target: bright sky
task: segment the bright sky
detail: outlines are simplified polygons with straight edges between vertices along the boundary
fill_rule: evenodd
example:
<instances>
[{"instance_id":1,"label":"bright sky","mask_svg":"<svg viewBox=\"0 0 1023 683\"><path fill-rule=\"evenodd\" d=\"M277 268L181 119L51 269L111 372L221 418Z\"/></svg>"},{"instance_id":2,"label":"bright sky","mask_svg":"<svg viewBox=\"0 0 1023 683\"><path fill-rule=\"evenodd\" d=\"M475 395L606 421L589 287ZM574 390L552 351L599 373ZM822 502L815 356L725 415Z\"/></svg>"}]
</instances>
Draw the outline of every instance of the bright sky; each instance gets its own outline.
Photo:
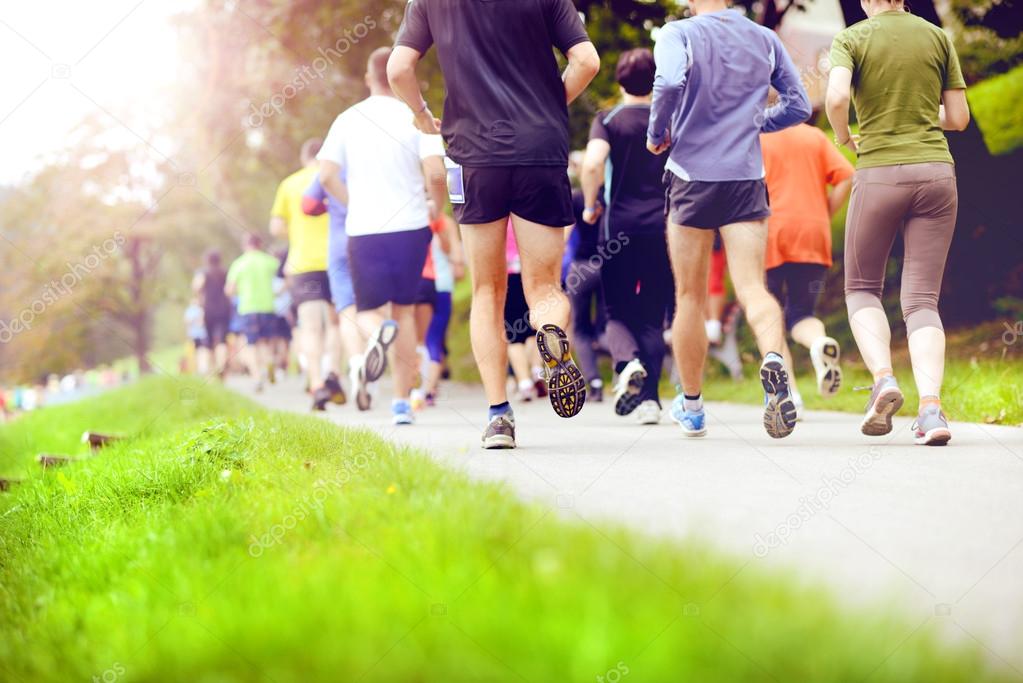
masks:
<instances>
[{"instance_id":1,"label":"bright sky","mask_svg":"<svg viewBox=\"0 0 1023 683\"><path fill-rule=\"evenodd\" d=\"M174 80L179 57L176 32L168 19L174 14L188 9L194 2L158 0L43 0L36 2L5 2L0 10L0 64L4 64L4 86L0 92L0 184L18 183L48 153L61 149L69 132L89 113L103 110L111 127L117 127L126 140L138 140L136 133L146 137L145 122L159 119L167 104L160 99L165 87Z\"/></svg>"}]
</instances>

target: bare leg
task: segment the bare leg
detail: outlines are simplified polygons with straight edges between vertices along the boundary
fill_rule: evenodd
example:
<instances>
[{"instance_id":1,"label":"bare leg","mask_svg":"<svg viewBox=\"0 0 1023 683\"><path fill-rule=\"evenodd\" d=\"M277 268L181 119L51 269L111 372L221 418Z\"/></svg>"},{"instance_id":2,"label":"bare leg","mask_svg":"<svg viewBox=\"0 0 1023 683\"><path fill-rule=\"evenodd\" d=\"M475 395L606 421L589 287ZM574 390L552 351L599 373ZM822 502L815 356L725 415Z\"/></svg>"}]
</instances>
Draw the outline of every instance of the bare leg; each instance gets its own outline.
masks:
<instances>
[{"instance_id":1,"label":"bare leg","mask_svg":"<svg viewBox=\"0 0 1023 683\"><path fill-rule=\"evenodd\" d=\"M352 305L342 310L338 315L339 334L342 354L342 367L346 367L352 356L362 353L366 340L357 322L356 306Z\"/></svg>"},{"instance_id":2,"label":"bare leg","mask_svg":"<svg viewBox=\"0 0 1023 683\"><path fill-rule=\"evenodd\" d=\"M669 224L668 229L669 250L675 283L676 309L672 327L672 353L678 368L684 393L694 397L701 393L707 348L705 313L707 309L709 266L714 237L714 231Z\"/></svg>"},{"instance_id":3,"label":"bare leg","mask_svg":"<svg viewBox=\"0 0 1023 683\"><path fill-rule=\"evenodd\" d=\"M323 386L322 361L326 343L326 326L327 322L325 310L328 305L323 301L309 301L298 305L298 327L302 351L305 357L307 375L308 375L310 391L314 392Z\"/></svg>"},{"instance_id":4,"label":"bare leg","mask_svg":"<svg viewBox=\"0 0 1023 683\"><path fill-rule=\"evenodd\" d=\"M507 401L506 375L508 362L503 313L507 291L506 234L507 218L486 224L462 226L462 234L467 262L470 272L473 295L470 316L470 332L473 352L481 377L489 405L497 405Z\"/></svg>"},{"instance_id":5,"label":"bare leg","mask_svg":"<svg viewBox=\"0 0 1023 683\"><path fill-rule=\"evenodd\" d=\"M514 343L508 345L508 356L516 382L519 383L527 382L532 383L530 356L528 350L528 345L523 343Z\"/></svg>"},{"instance_id":6,"label":"bare leg","mask_svg":"<svg viewBox=\"0 0 1023 683\"><path fill-rule=\"evenodd\" d=\"M326 367L327 373L339 373L341 366L341 361L342 345L337 312L332 305L328 304L326 308L327 312L327 317L325 331L325 352L327 360Z\"/></svg>"},{"instance_id":7,"label":"bare leg","mask_svg":"<svg viewBox=\"0 0 1023 683\"><path fill-rule=\"evenodd\" d=\"M391 349L393 356L392 370L395 390L394 397L398 399L408 399L419 367L419 358L416 352L416 335L414 306L391 304L391 315L398 325L397 335Z\"/></svg>"},{"instance_id":8,"label":"bare leg","mask_svg":"<svg viewBox=\"0 0 1023 683\"><path fill-rule=\"evenodd\" d=\"M823 322L817 318L813 317L809 317L801 320L793 326L791 333L792 339L804 347L809 348L819 338L827 336L825 327Z\"/></svg>"},{"instance_id":9,"label":"bare leg","mask_svg":"<svg viewBox=\"0 0 1023 683\"><path fill-rule=\"evenodd\" d=\"M721 227L721 233L728 256L729 273L739 302L752 329L762 356L770 352L782 353L785 346L785 331L783 314L779 304L766 288L764 263L767 238L767 221L758 221L737 223Z\"/></svg>"},{"instance_id":10,"label":"bare leg","mask_svg":"<svg viewBox=\"0 0 1023 683\"><path fill-rule=\"evenodd\" d=\"M522 264L522 281L526 300L530 308L530 322L534 328L539 329L545 324L554 324L564 329L568 328L571 312L569 300L562 290L560 280L564 243L564 229L544 226L513 215L512 220Z\"/></svg>"}]
</instances>

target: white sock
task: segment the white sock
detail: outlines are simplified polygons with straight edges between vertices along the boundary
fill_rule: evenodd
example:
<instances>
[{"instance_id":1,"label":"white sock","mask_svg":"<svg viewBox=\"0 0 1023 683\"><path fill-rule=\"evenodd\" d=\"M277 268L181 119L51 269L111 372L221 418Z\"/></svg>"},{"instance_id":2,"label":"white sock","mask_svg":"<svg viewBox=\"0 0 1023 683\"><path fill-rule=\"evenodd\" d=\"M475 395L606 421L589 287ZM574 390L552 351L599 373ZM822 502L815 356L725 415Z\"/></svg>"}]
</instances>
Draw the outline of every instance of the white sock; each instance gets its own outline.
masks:
<instances>
[{"instance_id":1,"label":"white sock","mask_svg":"<svg viewBox=\"0 0 1023 683\"><path fill-rule=\"evenodd\" d=\"M705 327L706 333L709 343L716 344L721 342L723 334L721 320L705 320Z\"/></svg>"},{"instance_id":2,"label":"white sock","mask_svg":"<svg viewBox=\"0 0 1023 683\"><path fill-rule=\"evenodd\" d=\"M683 394L684 401L683 402L683 406L686 411L695 412L700 412L703 408L702 393L693 399Z\"/></svg>"}]
</instances>

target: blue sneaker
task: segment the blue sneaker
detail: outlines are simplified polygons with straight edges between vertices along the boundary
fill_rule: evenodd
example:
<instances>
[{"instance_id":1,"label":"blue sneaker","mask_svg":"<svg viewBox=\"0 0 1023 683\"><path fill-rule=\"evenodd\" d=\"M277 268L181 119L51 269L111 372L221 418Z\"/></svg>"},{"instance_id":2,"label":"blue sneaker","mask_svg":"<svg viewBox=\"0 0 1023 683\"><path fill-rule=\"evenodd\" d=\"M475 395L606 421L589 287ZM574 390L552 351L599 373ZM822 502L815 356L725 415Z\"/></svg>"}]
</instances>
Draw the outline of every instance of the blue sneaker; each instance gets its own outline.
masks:
<instances>
[{"instance_id":1,"label":"blue sneaker","mask_svg":"<svg viewBox=\"0 0 1023 683\"><path fill-rule=\"evenodd\" d=\"M398 399L392 402L392 423L395 425L413 425L415 420L410 401Z\"/></svg>"},{"instance_id":2,"label":"blue sneaker","mask_svg":"<svg viewBox=\"0 0 1023 683\"><path fill-rule=\"evenodd\" d=\"M689 411L684 408L684 396L680 393L673 401L671 408L671 416L682 428L684 434L688 437L703 437L707 434L705 419L705 412L702 408L698 411Z\"/></svg>"}]
</instances>

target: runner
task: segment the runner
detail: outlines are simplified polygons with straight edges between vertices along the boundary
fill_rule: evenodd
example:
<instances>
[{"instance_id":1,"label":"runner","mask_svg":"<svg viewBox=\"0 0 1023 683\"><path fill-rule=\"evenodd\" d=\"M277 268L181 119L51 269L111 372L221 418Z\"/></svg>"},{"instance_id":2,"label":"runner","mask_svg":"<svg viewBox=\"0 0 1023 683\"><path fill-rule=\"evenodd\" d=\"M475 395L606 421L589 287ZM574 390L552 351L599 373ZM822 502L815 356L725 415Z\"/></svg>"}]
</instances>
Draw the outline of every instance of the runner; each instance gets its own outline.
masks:
<instances>
[{"instance_id":1,"label":"runner","mask_svg":"<svg viewBox=\"0 0 1023 683\"><path fill-rule=\"evenodd\" d=\"M709 264L715 232L719 228L728 256L730 277L763 356L760 375L765 391L764 425L769 435L777 439L792 433L796 418L783 359L784 331L781 309L764 285L764 259L769 211L758 135L805 121L812 111L795 67L776 34L728 8L724 0L690 0L693 18L670 22L660 32L655 49L657 67L647 147L658 155L671 148L666 171L669 245L676 284L676 309L672 347L682 380L682 393L674 399L672 414L687 436L703 436L707 432L701 391L707 348L705 321ZM776 106L764 109L770 85L783 95Z\"/></svg>"},{"instance_id":2,"label":"runner","mask_svg":"<svg viewBox=\"0 0 1023 683\"><path fill-rule=\"evenodd\" d=\"M213 249L206 254L206 267L197 273L193 280L193 290L198 297L204 313L204 323L207 335L207 344L213 355L213 369L219 377L223 378L227 370L228 356L227 337L233 312L233 305L225 293L226 273L223 268L220 252Z\"/></svg>"},{"instance_id":3,"label":"runner","mask_svg":"<svg viewBox=\"0 0 1023 683\"><path fill-rule=\"evenodd\" d=\"M205 376L209 371L209 342L204 321L204 313L197 297L194 297L185 311L184 318L187 335L192 347L191 352L194 359L194 365L189 369L201 376Z\"/></svg>"},{"instance_id":4,"label":"runner","mask_svg":"<svg viewBox=\"0 0 1023 683\"><path fill-rule=\"evenodd\" d=\"M360 409L369 409L368 385L380 378L386 368L388 346L395 345L393 420L399 426L415 422L409 398L417 368L414 307L432 235L427 189L439 213L446 203L446 194L443 143L439 135L426 135L415 129L405 107L396 99L387 81L386 68L391 48L377 48L368 60L366 79L371 96L342 113L333 123L320 155L320 180L334 199L348 203L346 227L358 321L362 330L373 330L364 354L352 360L355 368L352 389ZM341 181L340 172L347 173L348 184Z\"/></svg>"},{"instance_id":5,"label":"runner","mask_svg":"<svg viewBox=\"0 0 1023 683\"><path fill-rule=\"evenodd\" d=\"M581 370L588 381L587 400L594 402L603 402L603 384L598 365L598 347L606 332L606 308L601 282L601 258L598 252L599 236L598 226L584 221L585 198L582 189L575 189L572 193L574 221L568 232L565 263L562 268L566 293L569 297L572 311L572 323L571 334ZM569 165L570 176L580 176L585 153L575 151L570 154ZM603 211L603 206L598 204L597 212Z\"/></svg>"},{"instance_id":6,"label":"runner","mask_svg":"<svg viewBox=\"0 0 1023 683\"><path fill-rule=\"evenodd\" d=\"M289 246L288 259L285 269L294 304L297 310L298 352L304 356L309 388L313 398L313 411L323 411L328 401L343 402L343 392L337 375L340 361L340 344L336 313L331 304L331 295L327 266L329 225L326 216L308 216L302 211L303 195L316 176L316 155L321 145L320 139L309 139L302 145L300 156L303 167L283 180L279 185L271 212L270 231L274 236L287 238Z\"/></svg>"},{"instance_id":7,"label":"runner","mask_svg":"<svg viewBox=\"0 0 1023 683\"><path fill-rule=\"evenodd\" d=\"M828 270L831 266L831 219L844 205L851 190L853 167L819 128L805 123L784 130L761 135L761 143L772 214L768 221L769 231L766 259L768 289L783 306L786 326L794 341L807 348L815 371L818 391L822 397L832 397L841 386L840 349L837 341L827 335L824 323L815 314L816 303L824 287ZM798 414L802 412L803 402L793 373L789 378L792 395ZM786 342L783 352L787 368L794 368L791 352Z\"/></svg>"},{"instance_id":8,"label":"runner","mask_svg":"<svg viewBox=\"0 0 1023 683\"><path fill-rule=\"evenodd\" d=\"M348 209L346 204L330 197L317 175L305 192L303 198L303 213L313 216L329 213L328 262L328 275L332 299L337 314L342 364L347 361L350 376L356 369L351 360L359 355L366 340L359 329L348 249L348 239L346 228ZM343 173L339 178L344 181Z\"/></svg>"},{"instance_id":9,"label":"runner","mask_svg":"<svg viewBox=\"0 0 1023 683\"><path fill-rule=\"evenodd\" d=\"M665 237L663 176L665 159L650 153L645 144L655 70L654 58L650 49L640 48L621 53L615 73L622 95L622 105L598 113L592 124L582 176L585 204L583 220L595 225L599 217L597 195L606 173L609 179L604 185L606 210L599 225L603 254L601 276L608 314L607 339L618 377L615 387L615 413L623 416L636 412L639 424L656 424L662 418L658 387L666 351L663 334L665 315L671 296L672 281Z\"/></svg>"},{"instance_id":10,"label":"runner","mask_svg":"<svg viewBox=\"0 0 1023 683\"><path fill-rule=\"evenodd\" d=\"M902 1L868 0L863 4L868 19L844 30L834 39L830 57L832 65L827 92L827 113L838 143L858 153L845 237L845 290L850 322L858 348L875 381L861 429L865 435L883 435L892 431L892 416L901 408L904 398L893 373L890 346L891 332L881 299L888 258L897 233L902 232L904 246L901 299L915 381L921 398L913 431L917 445L945 445L952 436L941 406L940 394L944 371L945 337L937 306L944 268L957 217L957 194L954 163L943 130L964 130L970 119L961 67L952 42L942 29L908 13ZM850 98L856 109L862 139L853 136L848 123Z\"/></svg>"},{"instance_id":11,"label":"runner","mask_svg":"<svg viewBox=\"0 0 1023 683\"><path fill-rule=\"evenodd\" d=\"M276 258L262 250L262 240L258 235L250 234L245 238L243 254L232 263L227 273L225 291L228 296L238 298L238 313L242 319L247 345L245 351L247 356L246 363L250 375L255 382L255 391L260 392L263 388L263 381L271 366L270 339L275 335L275 323L273 282L280 264Z\"/></svg>"},{"instance_id":12,"label":"runner","mask_svg":"<svg viewBox=\"0 0 1023 683\"><path fill-rule=\"evenodd\" d=\"M388 72L397 95L413 110L417 127L430 134L442 131L420 92L415 65L435 42L447 91L443 129L450 157L461 166L453 170L456 220L464 227L463 238L472 278L473 294L470 327L474 352L490 406L483 442L484 448L514 448L515 425L506 389L507 356L502 333L502 307L507 285L505 254L506 222L511 215L519 245L530 245L523 253L523 285L535 326L541 328L536 341L548 369L549 398L557 414L567 418L579 413L585 400L585 380L572 360L565 328L570 318L569 302L559 286L565 227L574 221L568 175L568 104L581 94L599 70L599 58L571 1L455 3L434 0L415 0L408 4ZM563 77L559 75L552 44L569 60Z\"/></svg>"}]
</instances>

